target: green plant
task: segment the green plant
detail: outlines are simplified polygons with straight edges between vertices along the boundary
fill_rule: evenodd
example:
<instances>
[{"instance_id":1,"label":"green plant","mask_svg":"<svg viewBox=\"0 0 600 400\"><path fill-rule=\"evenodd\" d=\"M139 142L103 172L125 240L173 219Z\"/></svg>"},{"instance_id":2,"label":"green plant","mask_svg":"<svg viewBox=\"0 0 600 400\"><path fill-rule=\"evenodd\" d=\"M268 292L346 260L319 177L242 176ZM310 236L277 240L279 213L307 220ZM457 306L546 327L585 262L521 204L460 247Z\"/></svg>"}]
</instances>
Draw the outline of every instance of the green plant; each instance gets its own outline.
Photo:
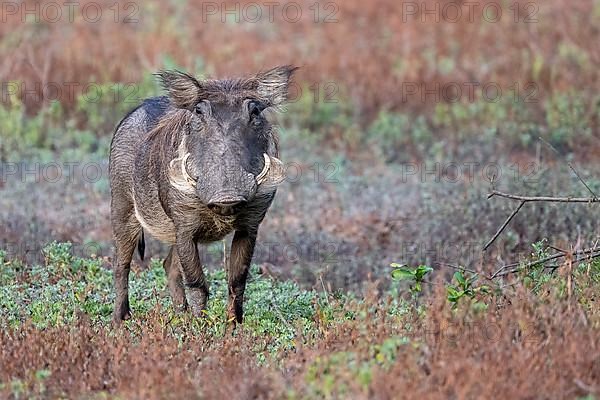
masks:
<instances>
[{"instance_id":1,"label":"green plant","mask_svg":"<svg viewBox=\"0 0 600 400\"><path fill-rule=\"evenodd\" d=\"M546 118L546 122L548 126L549 134L548 138L553 145L559 148L569 148L574 146L576 140L583 141L591 137L592 131L590 124L593 118L590 115L587 104L582 97L574 93L556 93L545 104Z\"/></svg>"},{"instance_id":2,"label":"green plant","mask_svg":"<svg viewBox=\"0 0 600 400\"><path fill-rule=\"evenodd\" d=\"M80 257L76 255L72 244L53 242L44 247L45 265L22 265L15 261L6 259L6 253L0 250L0 307L4 317L0 322L0 327L18 326L29 320L37 328L58 327L74 323L82 312L93 322L102 325L110 323L113 300L112 272L103 266L103 260L95 257ZM268 354L295 348L296 333L301 332L308 337L318 336L317 325L328 326L348 319L348 311L344 306L350 297L346 295L327 298L313 290L304 290L292 281L279 282L261 275L257 266L252 266L246 292L246 314L244 330L256 337L256 346ZM161 260L152 259L148 268L132 270L130 277L130 300L135 319L124 324L131 329L154 314L161 316L175 337L181 340L188 334L204 333L216 338L222 337L226 333L227 281L225 271L220 269L207 274L211 289L211 299L204 318L196 319L184 314L177 314L172 308L165 275Z\"/></svg>"},{"instance_id":3,"label":"green plant","mask_svg":"<svg viewBox=\"0 0 600 400\"><path fill-rule=\"evenodd\" d=\"M551 279L551 274L546 271L546 265L540 261L548 257L549 255L549 249L547 245L547 239L544 239L532 244L533 250L531 254L531 260L527 263L523 263L520 268L523 275L523 285L528 288L537 293L543 285Z\"/></svg>"},{"instance_id":4,"label":"green plant","mask_svg":"<svg viewBox=\"0 0 600 400\"><path fill-rule=\"evenodd\" d=\"M396 263L392 263L391 266L393 268L391 273L392 279L399 280L407 280L411 282L410 290L413 295L418 295L422 290L422 284L426 275L434 270L432 268L424 265L420 265L415 268L411 268L401 264Z\"/></svg>"},{"instance_id":5,"label":"green plant","mask_svg":"<svg viewBox=\"0 0 600 400\"><path fill-rule=\"evenodd\" d=\"M10 94L7 102L0 105L0 161L9 162L22 160L23 157L31 154L31 150L49 144L45 143L44 122L46 113L42 111L32 117L27 116L25 106L21 100L14 94Z\"/></svg>"},{"instance_id":6,"label":"green plant","mask_svg":"<svg viewBox=\"0 0 600 400\"><path fill-rule=\"evenodd\" d=\"M453 283L451 283L446 287L447 291L447 300L451 303L453 308L457 307L459 301L463 298L475 299L477 295L490 293L490 289L487 285L475 286L475 283L479 276L476 274L472 274L466 278L462 271L455 271L453 278ZM485 303L477 301L473 304L477 308L485 308Z\"/></svg>"},{"instance_id":7,"label":"green plant","mask_svg":"<svg viewBox=\"0 0 600 400\"><path fill-rule=\"evenodd\" d=\"M403 146L410 144L411 140L410 128L411 121L408 115L386 111L381 111L369 127L367 132L368 136L367 140L372 144L376 145L387 160L391 161L395 160L397 154ZM419 129L419 136L423 133L423 129Z\"/></svg>"}]
</instances>

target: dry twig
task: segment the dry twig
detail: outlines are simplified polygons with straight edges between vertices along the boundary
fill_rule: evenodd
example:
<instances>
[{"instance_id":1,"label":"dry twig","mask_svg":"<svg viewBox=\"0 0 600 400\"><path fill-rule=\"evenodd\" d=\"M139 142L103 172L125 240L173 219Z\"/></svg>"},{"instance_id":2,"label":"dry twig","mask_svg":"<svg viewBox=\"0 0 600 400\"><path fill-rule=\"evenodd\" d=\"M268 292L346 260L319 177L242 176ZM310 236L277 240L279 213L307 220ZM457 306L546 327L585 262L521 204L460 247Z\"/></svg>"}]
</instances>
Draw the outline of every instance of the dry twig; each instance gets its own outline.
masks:
<instances>
[{"instance_id":1,"label":"dry twig","mask_svg":"<svg viewBox=\"0 0 600 400\"><path fill-rule=\"evenodd\" d=\"M520 262L509 264L502 267L490 276L490 279L492 279L518 272L522 269L528 269L535 266L564 257L569 257L578 256L572 261L576 263L585 260L589 260L600 257L600 246L587 249L568 252L562 252L534 261L528 263L521 266ZM546 267L549 268L558 268L559 266Z\"/></svg>"},{"instance_id":2,"label":"dry twig","mask_svg":"<svg viewBox=\"0 0 600 400\"><path fill-rule=\"evenodd\" d=\"M518 200L526 202L554 202L577 203L596 203L600 202L600 198L588 197L563 197L541 196L524 196L511 194L495 190L494 190L488 195L488 199L489 199L495 196L506 198L514 200Z\"/></svg>"}]
</instances>

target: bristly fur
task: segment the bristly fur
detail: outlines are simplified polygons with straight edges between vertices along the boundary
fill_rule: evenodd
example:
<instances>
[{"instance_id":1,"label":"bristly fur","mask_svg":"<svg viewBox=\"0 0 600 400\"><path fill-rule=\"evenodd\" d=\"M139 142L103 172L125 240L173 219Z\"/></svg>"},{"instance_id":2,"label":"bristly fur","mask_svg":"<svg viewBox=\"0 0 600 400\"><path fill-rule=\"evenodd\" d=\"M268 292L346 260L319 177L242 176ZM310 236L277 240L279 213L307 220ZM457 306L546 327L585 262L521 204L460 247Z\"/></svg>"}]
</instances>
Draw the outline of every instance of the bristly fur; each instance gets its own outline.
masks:
<instances>
[{"instance_id":1,"label":"bristly fur","mask_svg":"<svg viewBox=\"0 0 600 400\"><path fill-rule=\"evenodd\" d=\"M298 68L290 65L282 66L266 71L258 73L255 77L248 79L246 84L253 85L254 89L258 92L260 98L264 99L265 103L272 107L278 108L287 100L290 77Z\"/></svg>"},{"instance_id":2,"label":"bristly fur","mask_svg":"<svg viewBox=\"0 0 600 400\"><path fill-rule=\"evenodd\" d=\"M178 108L190 109L197 103L200 98L202 90L202 87L199 81L190 74L176 70L171 71L161 71L155 74L159 79L161 84L167 93L173 104Z\"/></svg>"},{"instance_id":3,"label":"bristly fur","mask_svg":"<svg viewBox=\"0 0 600 400\"><path fill-rule=\"evenodd\" d=\"M193 113L187 110L181 109L172 109L165 114L157 123L154 127L144 139L147 142L152 143L155 148L156 154L160 154L161 162L166 159L168 163L175 156L174 151L178 148L187 129L189 124L194 117ZM172 152L165 152L165 149L170 149Z\"/></svg>"},{"instance_id":4,"label":"bristly fur","mask_svg":"<svg viewBox=\"0 0 600 400\"><path fill-rule=\"evenodd\" d=\"M200 81L191 75L180 71L161 71L156 74L172 102L176 107L190 110L199 100L232 103L248 98L252 98L262 102L268 107L279 108L287 99L290 77L298 68L286 65L262 72L248 78L234 79L204 80Z\"/></svg>"}]
</instances>

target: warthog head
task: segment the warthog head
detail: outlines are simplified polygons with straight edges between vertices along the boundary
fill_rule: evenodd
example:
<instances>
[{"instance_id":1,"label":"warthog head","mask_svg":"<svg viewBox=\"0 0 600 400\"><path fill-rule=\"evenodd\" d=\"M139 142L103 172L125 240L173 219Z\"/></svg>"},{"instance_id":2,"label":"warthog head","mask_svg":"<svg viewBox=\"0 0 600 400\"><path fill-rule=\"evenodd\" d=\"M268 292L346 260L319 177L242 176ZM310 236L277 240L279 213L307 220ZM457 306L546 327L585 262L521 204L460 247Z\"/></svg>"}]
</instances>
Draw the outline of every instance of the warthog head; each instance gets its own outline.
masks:
<instances>
[{"instance_id":1,"label":"warthog head","mask_svg":"<svg viewBox=\"0 0 600 400\"><path fill-rule=\"evenodd\" d=\"M282 162L278 159L277 135L265 115L266 110L279 108L287 98L290 78L295 68L284 65L245 79L229 80L198 80L192 76L178 71L162 71L158 75L175 109L161 121L161 128L167 128L180 138L177 150L169 164L169 180L177 189L188 194L194 194L215 213L225 215L231 214L253 200L257 194L272 191L284 178Z\"/></svg>"}]
</instances>

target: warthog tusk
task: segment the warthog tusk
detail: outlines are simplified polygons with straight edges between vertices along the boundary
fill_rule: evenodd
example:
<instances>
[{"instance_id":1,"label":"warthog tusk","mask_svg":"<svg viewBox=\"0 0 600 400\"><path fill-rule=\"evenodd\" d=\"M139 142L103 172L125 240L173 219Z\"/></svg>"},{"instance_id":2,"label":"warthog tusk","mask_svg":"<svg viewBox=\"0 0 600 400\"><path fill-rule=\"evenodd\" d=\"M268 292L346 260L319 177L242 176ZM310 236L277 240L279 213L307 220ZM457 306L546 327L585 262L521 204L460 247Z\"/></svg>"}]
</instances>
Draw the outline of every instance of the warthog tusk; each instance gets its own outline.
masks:
<instances>
[{"instance_id":1,"label":"warthog tusk","mask_svg":"<svg viewBox=\"0 0 600 400\"><path fill-rule=\"evenodd\" d=\"M182 157L171 160L169 164L169 168L168 177L170 182L172 186L183 192L190 194L194 193L197 183L187 172L186 163L190 155L189 152Z\"/></svg>"},{"instance_id":2,"label":"warthog tusk","mask_svg":"<svg viewBox=\"0 0 600 400\"><path fill-rule=\"evenodd\" d=\"M269 191L277 186L282 183L285 179L285 168L282 162L278 158L269 156L268 154L264 153L263 155L265 162L263 169L260 174L256 176L256 181L261 192Z\"/></svg>"},{"instance_id":3,"label":"warthog tusk","mask_svg":"<svg viewBox=\"0 0 600 400\"><path fill-rule=\"evenodd\" d=\"M189 158L190 154L191 153L186 153L183 158L181 162L181 169L182 175L191 186L195 187L196 185L196 181L188 174L186 166L187 159Z\"/></svg>"},{"instance_id":4,"label":"warthog tusk","mask_svg":"<svg viewBox=\"0 0 600 400\"><path fill-rule=\"evenodd\" d=\"M271 166L271 161L269 156L265 153L263 153L265 163L263 169L260 173L260 174L256 176L256 180L258 185L260 185L265 182L266 178Z\"/></svg>"}]
</instances>

